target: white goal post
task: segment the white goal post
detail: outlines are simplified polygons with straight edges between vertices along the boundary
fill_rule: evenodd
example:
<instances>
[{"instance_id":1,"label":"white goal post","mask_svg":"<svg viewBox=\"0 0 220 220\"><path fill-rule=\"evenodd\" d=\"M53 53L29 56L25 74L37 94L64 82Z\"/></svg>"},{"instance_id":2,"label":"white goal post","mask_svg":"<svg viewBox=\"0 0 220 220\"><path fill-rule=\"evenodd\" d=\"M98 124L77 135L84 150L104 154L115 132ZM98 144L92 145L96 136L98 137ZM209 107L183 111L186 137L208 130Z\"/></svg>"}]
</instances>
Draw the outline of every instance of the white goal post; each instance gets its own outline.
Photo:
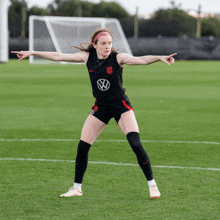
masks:
<instances>
[{"instance_id":1,"label":"white goal post","mask_svg":"<svg viewBox=\"0 0 220 220\"><path fill-rule=\"evenodd\" d=\"M127 53L132 54L131 50L128 43L121 26L119 21L117 19L107 18L100 18L78 17L72 17L50 16L29 16L29 51L51 51L63 53L74 53L80 51L71 46L78 46L82 43L88 43L90 37L97 28L106 28L113 31L113 38L114 36L113 46L119 53L123 52ZM29 61L32 64L49 64L55 62L34 56L30 56Z\"/></svg>"},{"instance_id":2,"label":"white goal post","mask_svg":"<svg viewBox=\"0 0 220 220\"><path fill-rule=\"evenodd\" d=\"M0 63L6 63L8 60L8 45L9 47L8 38L9 34L8 27L8 7L9 3L8 0L0 0Z\"/></svg>"}]
</instances>

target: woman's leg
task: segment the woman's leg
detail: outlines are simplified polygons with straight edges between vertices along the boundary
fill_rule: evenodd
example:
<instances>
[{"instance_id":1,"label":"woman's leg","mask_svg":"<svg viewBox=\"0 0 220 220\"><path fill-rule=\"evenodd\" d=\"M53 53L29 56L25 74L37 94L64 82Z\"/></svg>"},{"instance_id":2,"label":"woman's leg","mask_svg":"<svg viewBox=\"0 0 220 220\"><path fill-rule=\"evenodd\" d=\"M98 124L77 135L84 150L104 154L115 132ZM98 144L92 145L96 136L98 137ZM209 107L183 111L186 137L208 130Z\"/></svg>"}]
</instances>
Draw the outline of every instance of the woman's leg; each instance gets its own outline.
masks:
<instances>
[{"instance_id":1,"label":"woman's leg","mask_svg":"<svg viewBox=\"0 0 220 220\"><path fill-rule=\"evenodd\" d=\"M82 130L80 142L79 141L77 152L75 167L75 178L74 182L80 184L82 184L84 174L87 168L88 160L88 154L91 146L100 134L104 128L106 124L101 121L94 116L90 114L85 122Z\"/></svg>"},{"instance_id":2,"label":"woman's leg","mask_svg":"<svg viewBox=\"0 0 220 220\"><path fill-rule=\"evenodd\" d=\"M81 138L78 145L76 160L75 167L75 172L74 187L70 188L70 190L66 193L61 195L62 197L77 196L81 196L82 194L81 187L85 171L86 171L88 162L88 154L91 146L100 134L104 128L106 124L101 121L94 116L90 114L84 124L81 135Z\"/></svg>"},{"instance_id":3,"label":"woman's leg","mask_svg":"<svg viewBox=\"0 0 220 220\"><path fill-rule=\"evenodd\" d=\"M118 123L121 129L126 136L129 143L131 147L137 158L138 163L142 170L145 176L148 181L148 184L150 188L150 194L151 198L157 198L161 195L160 194L156 186L156 183L153 177L153 174L149 157L147 153L143 147L141 143L138 126L133 110L130 110L130 111L123 113ZM155 186L156 187L156 191L155 189L153 193L151 191L152 186L154 190Z\"/></svg>"},{"instance_id":4,"label":"woman's leg","mask_svg":"<svg viewBox=\"0 0 220 220\"><path fill-rule=\"evenodd\" d=\"M106 125L106 124L98 119L94 116L90 114L86 120L83 127L81 135L81 140L91 145L93 144L93 143L103 130Z\"/></svg>"},{"instance_id":5,"label":"woman's leg","mask_svg":"<svg viewBox=\"0 0 220 220\"><path fill-rule=\"evenodd\" d=\"M150 162L149 157L146 152L141 143L138 126L137 123L133 110L131 110L122 114L120 119L118 123L123 132L126 136L129 143L137 158L138 162L144 173L148 181L154 180L153 179L153 173L152 171Z\"/></svg>"}]
</instances>

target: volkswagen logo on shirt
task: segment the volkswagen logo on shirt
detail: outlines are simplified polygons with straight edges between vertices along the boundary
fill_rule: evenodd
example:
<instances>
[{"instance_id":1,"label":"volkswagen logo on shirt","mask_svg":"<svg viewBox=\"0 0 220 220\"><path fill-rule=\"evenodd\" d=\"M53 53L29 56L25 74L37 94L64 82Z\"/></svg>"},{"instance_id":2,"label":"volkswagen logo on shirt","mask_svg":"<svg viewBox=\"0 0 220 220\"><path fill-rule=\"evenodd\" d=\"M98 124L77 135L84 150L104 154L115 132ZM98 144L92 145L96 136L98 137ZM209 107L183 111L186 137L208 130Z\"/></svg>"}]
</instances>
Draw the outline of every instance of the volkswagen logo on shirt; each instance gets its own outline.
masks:
<instances>
[{"instance_id":1,"label":"volkswagen logo on shirt","mask_svg":"<svg viewBox=\"0 0 220 220\"><path fill-rule=\"evenodd\" d=\"M103 91L107 91L110 87L110 82L108 80L104 79L100 79L97 81L97 85L99 89L99 90Z\"/></svg>"}]
</instances>

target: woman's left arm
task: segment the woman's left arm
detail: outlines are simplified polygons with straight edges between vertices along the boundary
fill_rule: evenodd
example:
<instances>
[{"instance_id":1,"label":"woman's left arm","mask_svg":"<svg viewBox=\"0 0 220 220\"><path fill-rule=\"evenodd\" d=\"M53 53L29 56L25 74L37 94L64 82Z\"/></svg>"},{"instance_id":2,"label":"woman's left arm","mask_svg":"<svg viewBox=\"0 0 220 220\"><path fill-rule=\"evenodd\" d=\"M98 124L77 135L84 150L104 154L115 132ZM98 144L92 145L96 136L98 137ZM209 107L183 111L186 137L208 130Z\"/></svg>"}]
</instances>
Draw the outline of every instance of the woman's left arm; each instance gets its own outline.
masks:
<instances>
[{"instance_id":1,"label":"woman's left arm","mask_svg":"<svg viewBox=\"0 0 220 220\"><path fill-rule=\"evenodd\" d=\"M153 56L151 55L147 56L143 56L137 57L124 53L119 53L117 56L117 60L120 66L123 66L124 64L131 65L146 65L159 61L161 61L167 64L167 65L171 65L173 64L175 60L174 60L173 56L177 55L177 53L172 54L168 56Z\"/></svg>"}]
</instances>

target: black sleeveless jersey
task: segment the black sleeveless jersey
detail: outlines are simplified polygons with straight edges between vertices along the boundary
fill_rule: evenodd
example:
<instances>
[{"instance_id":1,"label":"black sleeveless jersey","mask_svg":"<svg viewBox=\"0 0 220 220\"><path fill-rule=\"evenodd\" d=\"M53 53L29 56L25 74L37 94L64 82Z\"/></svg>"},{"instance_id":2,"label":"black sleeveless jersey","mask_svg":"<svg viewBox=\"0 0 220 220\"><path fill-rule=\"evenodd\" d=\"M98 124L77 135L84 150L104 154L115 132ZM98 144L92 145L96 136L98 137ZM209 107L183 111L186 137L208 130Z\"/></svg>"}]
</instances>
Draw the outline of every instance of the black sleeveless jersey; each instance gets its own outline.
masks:
<instances>
[{"instance_id":1,"label":"black sleeveless jersey","mask_svg":"<svg viewBox=\"0 0 220 220\"><path fill-rule=\"evenodd\" d=\"M110 102L125 99L123 100L128 100L128 98L125 94L125 90L122 86L123 81L122 76L123 68L119 66L119 65L116 58L117 53L116 52L112 52L107 59L99 61L97 55L96 50L89 52L89 55L87 63L87 67L89 72L91 84L92 85L93 95L96 99L97 101L102 102Z\"/></svg>"}]
</instances>

